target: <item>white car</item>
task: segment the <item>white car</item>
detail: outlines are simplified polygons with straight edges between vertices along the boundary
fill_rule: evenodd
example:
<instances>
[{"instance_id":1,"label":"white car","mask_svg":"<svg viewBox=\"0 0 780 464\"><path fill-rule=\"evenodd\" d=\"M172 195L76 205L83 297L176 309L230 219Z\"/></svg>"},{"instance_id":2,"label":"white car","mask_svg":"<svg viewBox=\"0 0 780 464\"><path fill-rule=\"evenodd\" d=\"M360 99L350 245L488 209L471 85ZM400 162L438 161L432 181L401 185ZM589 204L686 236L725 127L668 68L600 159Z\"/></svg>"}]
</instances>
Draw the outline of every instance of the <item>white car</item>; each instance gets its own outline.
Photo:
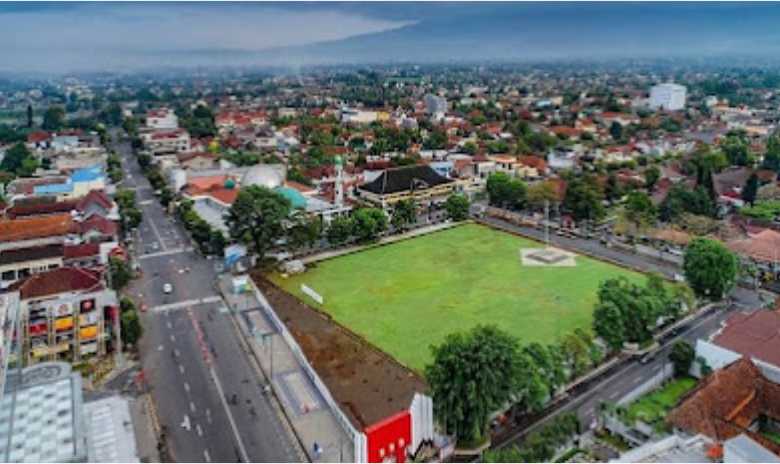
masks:
<instances>
[{"instance_id":1,"label":"white car","mask_svg":"<svg viewBox=\"0 0 780 464\"><path fill-rule=\"evenodd\" d=\"M163 291L165 294L169 294L172 293L173 289L172 285L169 283L165 283L163 286Z\"/></svg>"}]
</instances>

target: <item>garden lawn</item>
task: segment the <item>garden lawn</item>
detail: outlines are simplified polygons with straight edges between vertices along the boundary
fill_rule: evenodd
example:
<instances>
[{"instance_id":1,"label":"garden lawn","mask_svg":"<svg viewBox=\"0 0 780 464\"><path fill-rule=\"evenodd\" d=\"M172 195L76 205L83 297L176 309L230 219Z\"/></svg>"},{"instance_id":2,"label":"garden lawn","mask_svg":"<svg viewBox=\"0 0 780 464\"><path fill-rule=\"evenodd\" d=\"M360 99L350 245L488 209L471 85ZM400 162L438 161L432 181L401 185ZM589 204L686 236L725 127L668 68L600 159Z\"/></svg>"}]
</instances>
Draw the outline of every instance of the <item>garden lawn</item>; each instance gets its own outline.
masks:
<instances>
[{"instance_id":1,"label":"garden lawn","mask_svg":"<svg viewBox=\"0 0 780 464\"><path fill-rule=\"evenodd\" d=\"M696 379L689 377L683 377L671 381L662 387L643 396L628 406L626 414L626 418L631 422L637 420L641 420L649 425L658 424L664 420L667 414L676 404L680 397L695 387L696 383Z\"/></svg>"},{"instance_id":2,"label":"garden lawn","mask_svg":"<svg viewBox=\"0 0 780 464\"><path fill-rule=\"evenodd\" d=\"M590 329L598 284L605 279L624 276L637 283L644 283L644 275L579 255L576 267L526 267L521 264L520 248L539 247L543 244L475 224L467 224L450 229L320 262L305 272L285 279L278 275L270 276L273 281L312 306L321 308L340 323L348 327L407 366L420 372L431 359L430 346L440 344L448 334L465 331L479 324L493 324L518 337L521 344L532 342L550 343L576 328ZM320 306L300 290L304 283L324 297L324 305Z\"/></svg>"}]
</instances>

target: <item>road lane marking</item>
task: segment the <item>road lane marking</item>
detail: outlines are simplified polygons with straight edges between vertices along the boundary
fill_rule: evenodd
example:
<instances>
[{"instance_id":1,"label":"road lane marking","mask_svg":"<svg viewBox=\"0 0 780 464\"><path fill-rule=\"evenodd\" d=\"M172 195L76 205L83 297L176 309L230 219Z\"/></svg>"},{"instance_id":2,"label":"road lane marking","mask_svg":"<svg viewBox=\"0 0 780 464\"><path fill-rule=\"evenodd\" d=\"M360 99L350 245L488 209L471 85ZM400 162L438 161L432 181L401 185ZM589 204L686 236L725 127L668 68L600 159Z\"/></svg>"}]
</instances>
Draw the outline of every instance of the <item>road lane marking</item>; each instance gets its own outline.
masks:
<instances>
[{"instance_id":1,"label":"road lane marking","mask_svg":"<svg viewBox=\"0 0 780 464\"><path fill-rule=\"evenodd\" d=\"M175 247L177 248L168 249L164 251L160 251L151 253L147 253L140 256L139 259L144 260L142 259L171 255L191 252L194 251L194 247Z\"/></svg>"},{"instance_id":2,"label":"road lane marking","mask_svg":"<svg viewBox=\"0 0 780 464\"><path fill-rule=\"evenodd\" d=\"M189 404L190 409L193 414L196 410L196 408L194 402L191 401Z\"/></svg>"},{"instance_id":3,"label":"road lane marking","mask_svg":"<svg viewBox=\"0 0 780 464\"><path fill-rule=\"evenodd\" d=\"M184 366L180 364L179 366L179 370L181 374L184 374Z\"/></svg>"},{"instance_id":4,"label":"road lane marking","mask_svg":"<svg viewBox=\"0 0 780 464\"><path fill-rule=\"evenodd\" d=\"M164 251L167 249L155 224L153 220L147 216L149 225L150 225L155 234L157 238L157 240L160 244Z\"/></svg>"},{"instance_id":5,"label":"road lane marking","mask_svg":"<svg viewBox=\"0 0 780 464\"><path fill-rule=\"evenodd\" d=\"M209 424L212 423L211 412L209 408L207 408L206 411L206 415L207 421Z\"/></svg>"},{"instance_id":6,"label":"road lane marking","mask_svg":"<svg viewBox=\"0 0 780 464\"><path fill-rule=\"evenodd\" d=\"M166 325L168 329L172 329L172 324L169 320L168 322L167 320Z\"/></svg>"},{"instance_id":7,"label":"road lane marking","mask_svg":"<svg viewBox=\"0 0 780 464\"><path fill-rule=\"evenodd\" d=\"M199 299L193 299L172 303L165 304L156 306L149 308L149 311L165 312L171 310L183 309L189 306L193 306L197 305L217 303L222 301L221 297L214 295L206 297Z\"/></svg>"},{"instance_id":8,"label":"road lane marking","mask_svg":"<svg viewBox=\"0 0 780 464\"><path fill-rule=\"evenodd\" d=\"M177 341L176 340L176 338L174 334L171 334L170 336L170 340L173 342Z\"/></svg>"},{"instance_id":9,"label":"road lane marking","mask_svg":"<svg viewBox=\"0 0 780 464\"><path fill-rule=\"evenodd\" d=\"M189 393L190 391L190 387L188 383L186 382L183 383L185 391Z\"/></svg>"},{"instance_id":10,"label":"road lane marking","mask_svg":"<svg viewBox=\"0 0 780 464\"><path fill-rule=\"evenodd\" d=\"M196 424L196 431L198 435L198 436L202 436L203 434L202 430L199 424Z\"/></svg>"},{"instance_id":11,"label":"road lane marking","mask_svg":"<svg viewBox=\"0 0 780 464\"><path fill-rule=\"evenodd\" d=\"M633 380L632 383L635 385L643 381L643 378L640 376Z\"/></svg>"},{"instance_id":12,"label":"road lane marking","mask_svg":"<svg viewBox=\"0 0 780 464\"><path fill-rule=\"evenodd\" d=\"M206 461L207 462L211 462L211 460L210 456L208 452L208 450L204 450L204 457Z\"/></svg>"},{"instance_id":13,"label":"road lane marking","mask_svg":"<svg viewBox=\"0 0 780 464\"><path fill-rule=\"evenodd\" d=\"M180 355L180 351L178 349L174 349L174 355L175 357L179 357Z\"/></svg>"},{"instance_id":14,"label":"road lane marking","mask_svg":"<svg viewBox=\"0 0 780 464\"><path fill-rule=\"evenodd\" d=\"M245 462L251 462L245 448L234 419L226 400L224 391L213 367L209 367L209 371L217 389L220 399L225 410L240 452L242 461Z\"/></svg>"}]
</instances>

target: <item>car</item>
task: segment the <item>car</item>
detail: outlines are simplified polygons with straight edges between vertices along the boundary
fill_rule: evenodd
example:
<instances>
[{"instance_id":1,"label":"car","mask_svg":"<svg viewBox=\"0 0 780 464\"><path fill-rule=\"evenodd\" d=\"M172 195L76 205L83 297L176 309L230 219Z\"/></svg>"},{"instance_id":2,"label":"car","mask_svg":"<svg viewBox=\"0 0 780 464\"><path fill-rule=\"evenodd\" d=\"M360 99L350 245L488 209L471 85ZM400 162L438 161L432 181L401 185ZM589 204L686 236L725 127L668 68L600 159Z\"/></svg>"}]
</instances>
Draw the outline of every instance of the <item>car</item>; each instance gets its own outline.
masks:
<instances>
[{"instance_id":1,"label":"car","mask_svg":"<svg viewBox=\"0 0 780 464\"><path fill-rule=\"evenodd\" d=\"M173 289L173 286L169 283L165 283L163 286L163 291L165 294L169 294L172 293Z\"/></svg>"},{"instance_id":2,"label":"car","mask_svg":"<svg viewBox=\"0 0 780 464\"><path fill-rule=\"evenodd\" d=\"M654 360L656 355L656 353L652 352L644 355L640 360L640 364L648 364Z\"/></svg>"}]
</instances>

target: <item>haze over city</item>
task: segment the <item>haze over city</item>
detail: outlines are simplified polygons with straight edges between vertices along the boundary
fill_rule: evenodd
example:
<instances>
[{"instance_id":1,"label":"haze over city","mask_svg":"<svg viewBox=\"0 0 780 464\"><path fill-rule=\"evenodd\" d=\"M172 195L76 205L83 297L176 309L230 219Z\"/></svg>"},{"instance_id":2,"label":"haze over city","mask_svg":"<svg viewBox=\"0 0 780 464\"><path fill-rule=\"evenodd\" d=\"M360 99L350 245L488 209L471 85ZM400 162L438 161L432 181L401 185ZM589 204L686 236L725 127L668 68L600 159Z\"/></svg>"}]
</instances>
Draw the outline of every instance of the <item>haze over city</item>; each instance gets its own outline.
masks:
<instances>
[{"instance_id":1,"label":"haze over city","mask_svg":"<svg viewBox=\"0 0 780 464\"><path fill-rule=\"evenodd\" d=\"M0 71L34 71L57 72L142 69L163 66L300 66L341 63L504 61L544 61L570 59L665 58L673 57L722 58L736 55L772 59L780 50L780 35L775 26L780 20L779 4L624 3L391 3L381 2L359 3L94 3L70 2L66 3L0 4L0 39L5 46Z\"/></svg>"}]
</instances>

